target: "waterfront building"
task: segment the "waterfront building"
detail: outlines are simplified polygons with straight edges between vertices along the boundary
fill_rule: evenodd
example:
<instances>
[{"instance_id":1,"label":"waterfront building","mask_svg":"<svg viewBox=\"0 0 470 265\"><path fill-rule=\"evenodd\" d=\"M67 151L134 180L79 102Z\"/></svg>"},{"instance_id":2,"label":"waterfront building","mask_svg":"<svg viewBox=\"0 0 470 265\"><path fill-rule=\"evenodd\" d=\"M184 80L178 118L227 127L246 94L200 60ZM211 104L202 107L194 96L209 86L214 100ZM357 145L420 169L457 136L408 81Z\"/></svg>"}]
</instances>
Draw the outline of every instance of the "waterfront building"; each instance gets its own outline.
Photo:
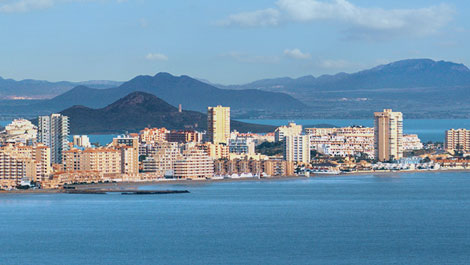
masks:
<instances>
[{"instance_id":1,"label":"waterfront building","mask_svg":"<svg viewBox=\"0 0 470 265\"><path fill-rule=\"evenodd\" d=\"M254 176L294 176L294 163L279 159L254 160L250 159L232 159L228 160L224 159L225 160L216 160L214 163L214 174L220 176L231 176L236 175L240 176L252 174L250 175Z\"/></svg>"},{"instance_id":2,"label":"waterfront building","mask_svg":"<svg viewBox=\"0 0 470 265\"><path fill-rule=\"evenodd\" d=\"M302 132L302 125L297 125L296 123L292 122L290 122L287 126L283 126L276 128L275 132L275 141L277 142L282 141L288 136L297 136L301 134Z\"/></svg>"},{"instance_id":3,"label":"waterfront building","mask_svg":"<svg viewBox=\"0 0 470 265\"><path fill-rule=\"evenodd\" d=\"M98 172L102 174L103 176L116 175L120 174L122 169L121 166L121 160L122 158L120 150L112 148L106 148L102 147L100 148L90 148L83 150L75 148L64 152L63 165L63 171L66 172L85 171Z\"/></svg>"},{"instance_id":4,"label":"waterfront building","mask_svg":"<svg viewBox=\"0 0 470 265\"><path fill-rule=\"evenodd\" d=\"M26 145L33 145L37 140L37 127L27 120L23 119L16 119L6 126L4 131L1 134L1 139L3 143L22 143Z\"/></svg>"},{"instance_id":5,"label":"waterfront building","mask_svg":"<svg viewBox=\"0 0 470 265\"><path fill-rule=\"evenodd\" d=\"M310 163L310 143L308 135L298 135L294 136L286 136L284 140L284 159L290 162L306 163L304 164Z\"/></svg>"},{"instance_id":6,"label":"waterfront building","mask_svg":"<svg viewBox=\"0 0 470 265\"><path fill-rule=\"evenodd\" d=\"M139 140L138 135L123 135L117 137L113 139L113 143L112 144L115 148L120 150L121 154L121 173L130 175L139 173Z\"/></svg>"},{"instance_id":7,"label":"waterfront building","mask_svg":"<svg viewBox=\"0 0 470 265\"><path fill-rule=\"evenodd\" d=\"M86 148L90 148L91 146L91 144L88 136L86 135L74 135L73 138L73 146Z\"/></svg>"},{"instance_id":8,"label":"waterfront building","mask_svg":"<svg viewBox=\"0 0 470 265\"><path fill-rule=\"evenodd\" d=\"M139 134L139 141L142 143L149 143L147 144L153 143L157 143L167 141L167 136L170 131L165 128L144 128L146 129L141 130Z\"/></svg>"},{"instance_id":9,"label":"waterfront building","mask_svg":"<svg viewBox=\"0 0 470 265\"><path fill-rule=\"evenodd\" d=\"M380 161L385 161L399 159L403 157L403 118L401 112L394 112L390 109L386 109L382 112L378 112L374 113L375 120L374 135L375 157L377 159Z\"/></svg>"},{"instance_id":10,"label":"waterfront building","mask_svg":"<svg viewBox=\"0 0 470 265\"><path fill-rule=\"evenodd\" d=\"M230 153L241 154L255 154L255 144L252 138L242 137L235 137L237 138L233 138L229 139L229 145L228 143Z\"/></svg>"},{"instance_id":11,"label":"waterfront building","mask_svg":"<svg viewBox=\"0 0 470 265\"><path fill-rule=\"evenodd\" d=\"M365 153L369 158L374 158L374 128L358 126L350 126L352 127L332 128L306 128L305 131L310 135L310 144L311 150L315 150L326 155L333 156L359 156Z\"/></svg>"},{"instance_id":12,"label":"waterfront building","mask_svg":"<svg viewBox=\"0 0 470 265\"><path fill-rule=\"evenodd\" d=\"M51 159L52 163L60 164L62 161L63 152L69 149L68 141L69 131L69 121L68 117L60 114L52 114L49 116L39 116L38 121L38 142L50 147Z\"/></svg>"},{"instance_id":13,"label":"waterfront building","mask_svg":"<svg viewBox=\"0 0 470 265\"><path fill-rule=\"evenodd\" d=\"M0 188L13 188L20 184L22 180L34 181L39 182L45 179L52 173L50 157L50 148L39 143L33 146L27 146L21 143L9 144L0 148Z\"/></svg>"},{"instance_id":14,"label":"waterfront building","mask_svg":"<svg viewBox=\"0 0 470 265\"><path fill-rule=\"evenodd\" d=\"M424 146L418 136L419 135L413 134L404 134L403 137L403 150L405 151L420 150L424 148Z\"/></svg>"},{"instance_id":15,"label":"waterfront building","mask_svg":"<svg viewBox=\"0 0 470 265\"><path fill-rule=\"evenodd\" d=\"M175 142L167 142L165 143L161 143L157 148L157 152L152 156L155 162L156 172L157 172L163 175L172 175L174 171L174 162L182 158L180 145Z\"/></svg>"},{"instance_id":16,"label":"waterfront building","mask_svg":"<svg viewBox=\"0 0 470 265\"><path fill-rule=\"evenodd\" d=\"M208 156L204 151L196 148L192 148L183 151L182 158L174 162L174 177L179 178L212 178L214 175L214 163L213 159Z\"/></svg>"},{"instance_id":17,"label":"waterfront building","mask_svg":"<svg viewBox=\"0 0 470 265\"><path fill-rule=\"evenodd\" d=\"M445 150L448 152L462 151L465 152L470 151L470 130L464 129L450 129L445 132Z\"/></svg>"},{"instance_id":18,"label":"waterfront building","mask_svg":"<svg viewBox=\"0 0 470 265\"><path fill-rule=\"evenodd\" d=\"M227 144L227 142L230 137L230 107L224 107L220 106L214 107L208 107L208 115L207 113L208 121L207 132L209 141L215 144L223 143Z\"/></svg>"}]
</instances>

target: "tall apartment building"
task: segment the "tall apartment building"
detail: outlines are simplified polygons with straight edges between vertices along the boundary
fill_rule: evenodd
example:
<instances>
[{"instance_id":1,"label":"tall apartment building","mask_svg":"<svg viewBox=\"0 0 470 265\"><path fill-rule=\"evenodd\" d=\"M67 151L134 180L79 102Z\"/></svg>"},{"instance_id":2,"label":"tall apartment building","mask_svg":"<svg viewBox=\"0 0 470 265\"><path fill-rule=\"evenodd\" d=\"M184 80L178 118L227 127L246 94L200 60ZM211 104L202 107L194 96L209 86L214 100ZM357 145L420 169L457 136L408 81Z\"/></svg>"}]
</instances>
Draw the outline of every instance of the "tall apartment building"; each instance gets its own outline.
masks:
<instances>
[{"instance_id":1,"label":"tall apartment building","mask_svg":"<svg viewBox=\"0 0 470 265\"><path fill-rule=\"evenodd\" d=\"M214 162L203 150L192 148L187 150L183 151L183 159L177 160L174 164L174 177L179 178L212 178L214 175Z\"/></svg>"},{"instance_id":2,"label":"tall apartment building","mask_svg":"<svg viewBox=\"0 0 470 265\"><path fill-rule=\"evenodd\" d=\"M275 133L275 141L277 142L282 141L284 140L286 136L296 136L301 134L302 132L302 125L298 125L295 123L292 122L287 125L289 126L283 126L276 128Z\"/></svg>"},{"instance_id":3,"label":"tall apartment building","mask_svg":"<svg viewBox=\"0 0 470 265\"><path fill-rule=\"evenodd\" d=\"M375 120L374 133L375 158L381 161L387 161L391 159L399 159L403 157L403 117L401 112L394 112L390 109L386 109L382 112L378 112L374 113Z\"/></svg>"},{"instance_id":4,"label":"tall apartment building","mask_svg":"<svg viewBox=\"0 0 470 265\"><path fill-rule=\"evenodd\" d=\"M284 139L284 159L290 162L306 163L310 163L310 139L308 135L297 135L295 136L286 136Z\"/></svg>"},{"instance_id":5,"label":"tall apartment building","mask_svg":"<svg viewBox=\"0 0 470 265\"><path fill-rule=\"evenodd\" d=\"M62 161L63 152L69 149L68 141L69 131L69 121L68 117L60 114L53 114L49 116L40 116L38 119L38 142L50 147L51 155L51 159L52 163L60 164Z\"/></svg>"},{"instance_id":6,"label":"tall apartment building","mask_svg":"<svg viewBox=\"0 0 470 265\"><path fill-rule=\"evenodd\" d=\"M230 107L224 107L220 106L214 107L208 107L208 130L207 132L209 140L214 144L225 143L225 145L230 137Z\"/></svg>"},{"instance_id":7,"label":"tall apartment building","mask_svg":"<svg viewBox=\"0 0 470 265\"><path fill-rule=\"evenodd\" d=\"M134 137L129 135L125 135L123 136L119 136L113 139L113 146L121 151L121 173L126 174L139 174L139 141L138 137Z\"/></svg>"},{"instance_id":8,"label":"tall apartment building","mask_svg":"<svg viewBox=\"0 0 470 265\"><path fill-rule=\"evenodd\" d=\"M470 151L470 130L464 129L450 129L445 132L445 147L446 151L450 152L459 151Z\"/></svg>"}]
</instances>

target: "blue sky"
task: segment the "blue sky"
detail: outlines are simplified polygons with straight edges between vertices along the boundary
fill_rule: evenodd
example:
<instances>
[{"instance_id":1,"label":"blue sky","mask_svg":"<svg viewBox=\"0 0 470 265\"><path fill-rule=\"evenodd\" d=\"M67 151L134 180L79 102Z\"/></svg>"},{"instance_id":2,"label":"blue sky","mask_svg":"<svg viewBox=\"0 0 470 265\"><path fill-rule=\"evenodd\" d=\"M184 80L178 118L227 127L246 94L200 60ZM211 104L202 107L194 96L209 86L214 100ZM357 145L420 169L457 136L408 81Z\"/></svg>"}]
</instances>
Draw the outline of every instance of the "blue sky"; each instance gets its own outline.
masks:
<instances>
[{"instance_id":1,"label":"blue sky","mask_svg":"<svg viewBox=\"0 0 470 265\"><path fill-rule=\"evenodd\" d=\"M396 1L374 0L273 0L236 1L220 0L177 0L171 1L149 0L0 0L0 77L17 79L34 78L54 81L63 80L77 81L98 79L127 80L137 75L146 74L152 75L162 71L178 75L184 74L224 84L243 83L264 78L289 76L296 77L311 74L315 76L340 72L352 72L388 62L409 58L426 58L451 61L470 65L469 41L470 37L470 2L462 0L436 1L432 0Z\"/></svg>"}]
</instances>

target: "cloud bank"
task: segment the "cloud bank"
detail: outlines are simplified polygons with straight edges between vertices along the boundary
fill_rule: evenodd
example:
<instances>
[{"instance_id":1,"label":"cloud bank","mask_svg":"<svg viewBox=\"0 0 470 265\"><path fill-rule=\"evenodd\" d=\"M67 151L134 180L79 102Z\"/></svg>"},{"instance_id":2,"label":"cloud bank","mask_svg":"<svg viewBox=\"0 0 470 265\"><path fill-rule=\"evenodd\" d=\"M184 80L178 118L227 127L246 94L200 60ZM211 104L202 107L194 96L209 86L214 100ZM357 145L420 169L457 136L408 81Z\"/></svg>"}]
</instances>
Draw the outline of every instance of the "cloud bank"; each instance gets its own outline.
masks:
<instances>
[{"instance_id":1,"label":"cloud bank","mask_svg":"<svg viewBox=\"0 0 470 265\"><path fill-rule=\"evenodd\" d=\"M451 21L455 11L451 6L444 4L420 8L410 9L389 9L360 7L355 5L349 1L345 0L319 1L321 0L278 0L275 4L276 7L250 12L246 12L230 15L222 24L228 26L241 26L248 27L271 26L276 26L286 23L310 23L328 21L337 22L345 27L344 31L349 37L368 38L384 37L397 35L418 36L425 36L433 34L437 32Z\"/></svg>"}]
</instances>

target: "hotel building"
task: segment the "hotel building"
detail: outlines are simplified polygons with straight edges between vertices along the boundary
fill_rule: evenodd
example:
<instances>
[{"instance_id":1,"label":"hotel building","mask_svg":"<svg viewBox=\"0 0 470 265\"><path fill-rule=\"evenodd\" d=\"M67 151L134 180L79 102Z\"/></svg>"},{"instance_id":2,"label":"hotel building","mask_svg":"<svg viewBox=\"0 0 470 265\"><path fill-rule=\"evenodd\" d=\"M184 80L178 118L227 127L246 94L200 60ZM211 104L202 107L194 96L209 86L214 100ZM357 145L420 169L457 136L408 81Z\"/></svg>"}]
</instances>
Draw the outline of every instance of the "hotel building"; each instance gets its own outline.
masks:
<instances>
[{"instance_id":1,"label":"hotel building","mask_svg":"<svg viewBox=\"0 0 470 265\"><path fill-rule=\"evenodd\" d=\"M220 106L214 107L208 107L208 130L207 132L209 140L210 141L215 144L223 143L227 144L227 142L230 137L230 107L224 107Z\"/></svg>"},{"instance_id":2,"label":"hotel building","mask_svg":"<svg viewBox=\"0 0 470 265\"><path fill-rule=\"evenodd\" d=\"M308 135L299 135L295 136L286 136L284 140L284 159L290 162L296 162L305 164L310 163L310 143Z\"/></svg>"},{"instance_id":3,"label":"hotel building","mask_svg":"<svg viewBox=\"0 0 470 265\"><path fill-rule=\"evenodd\" d=\"M378 112L374 113L375 120L374 133L375 157L377 159L380 161L386 161L390 160L399 159L403 157L403 117L401 112L394 112L390 109L386 109L382 112Z\"/></svg>"},{"instance_id":4,"label":"hotel building","mask_svg":"<svg viewBox=\"0 0 470 265\"><path fill-rule=\"evenodd\" d=\"M38 142L50 147L52 163L58 164L62 163L63 152L69 149L68 141L69 131L69 121L68 117L60 114L53 114L49 116L39 116L38 121Z\"/></svg>"}]
</instances>

